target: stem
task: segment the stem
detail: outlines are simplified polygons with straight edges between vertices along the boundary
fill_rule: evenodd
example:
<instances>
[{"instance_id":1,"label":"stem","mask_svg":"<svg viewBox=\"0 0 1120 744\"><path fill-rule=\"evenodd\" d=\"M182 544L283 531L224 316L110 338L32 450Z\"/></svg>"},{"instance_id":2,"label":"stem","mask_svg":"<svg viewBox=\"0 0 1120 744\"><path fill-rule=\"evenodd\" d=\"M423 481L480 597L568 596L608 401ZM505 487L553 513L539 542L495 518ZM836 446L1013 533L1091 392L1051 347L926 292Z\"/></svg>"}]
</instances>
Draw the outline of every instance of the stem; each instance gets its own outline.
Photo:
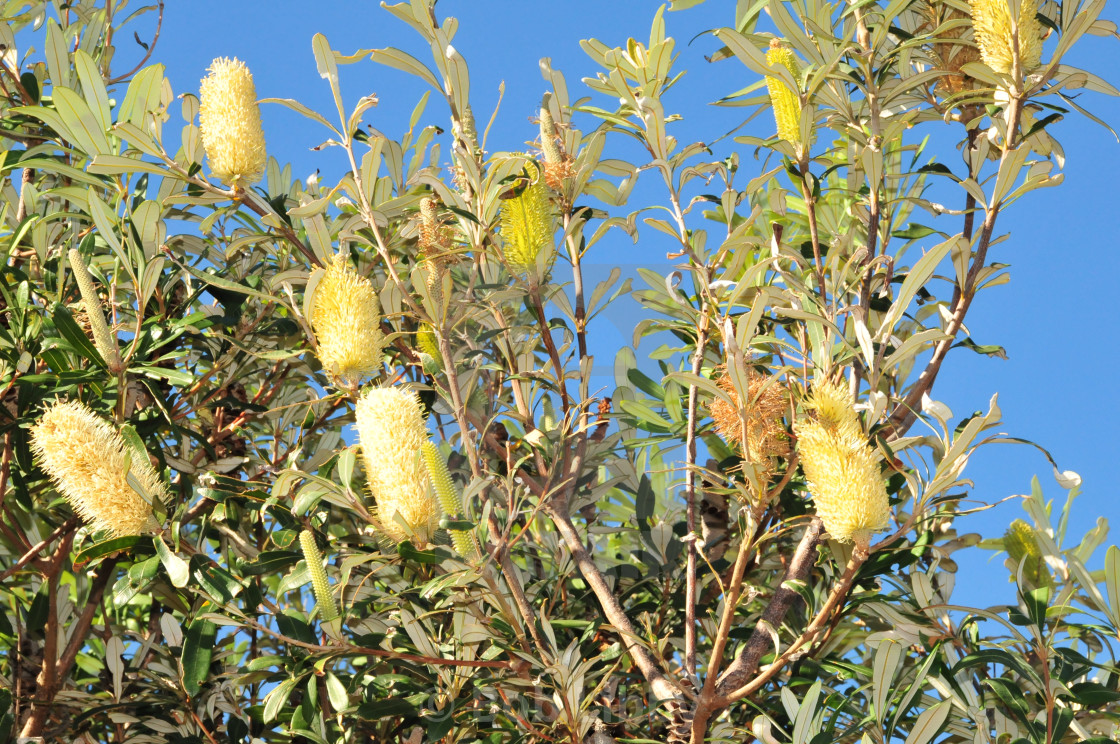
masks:
<instances>
[{"instance_id":1,"label":"stem","mask_svg":"<svg viewBox=\"0 0 1120 744\"><path fill-rule=\"evenodd\" d=\"M696 433L698 394L698 387L690 384L689 389L686 438L685 486L687 534L691 537L687 542L685 616L685 670L689 677L694 677L696 673L697 624L696 615L697 573L697 552L696 541L699 537L696 531L696 476L695 467L697 451ZM708 316L705 311L697 332L697 343L692 362L692 375L700 375L708 334Z\"/></svg>"},{"instance_id":2,"label":"stem","mask_svg":"<svg viewBox=\"0 0 1120 744\"><path fill-rule=\"evenodd\" d=\"M916 419L922 398L932 388L945 358L955 342L956 335L963 325L965 317L977 291L975 284L979 273L986 263L986 256L1002 204L998 202L987 209L978 242L977 249L962 286L955 287L950 309L950 318L945 330L946 337L937 343L930 360L905 398L892 413L884 433L888 439L894 439L904 435ZM1014 135L1017 130L1022 110L1022 99L1012 97L1008 112L1008 121L1004 147L1000 162L1001 171L1014 148Z\"/></svg>"}]
</instances>

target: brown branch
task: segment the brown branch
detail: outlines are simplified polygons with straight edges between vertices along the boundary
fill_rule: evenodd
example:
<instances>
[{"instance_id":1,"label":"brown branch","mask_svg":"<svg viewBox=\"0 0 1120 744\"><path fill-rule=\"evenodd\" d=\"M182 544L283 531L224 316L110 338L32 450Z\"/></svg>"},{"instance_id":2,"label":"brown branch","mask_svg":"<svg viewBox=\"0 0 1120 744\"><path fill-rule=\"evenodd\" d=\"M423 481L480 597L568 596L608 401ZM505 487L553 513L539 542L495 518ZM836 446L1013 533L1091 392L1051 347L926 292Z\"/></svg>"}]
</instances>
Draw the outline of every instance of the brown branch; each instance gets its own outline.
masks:
<instances>
[{"instance_id":1,"label":"brown branch","mask_svg":"<svg viewBox=\"0 0 1120 744\"><path fill-rule=\"evenodd\" d=\"M4 581L36 559L41 551L56 539L65 533L72 532L81 524L81 520L75 517L68 520L62 525L55 529L49 536L38 543L29 550L12 566L0 573L0 582Z\"/></svg>"},{"instance_id":2,"label":"brown branch","mask_svg":"<svg viewBox=\"0 0 1120 744\"><path fill-rule=\"evenodd\" d=\"M823 531L823 525L818 517L814 517L807 527L792 557L780 584L757 623L742 653L728 668L718 681L715 691L719 697L738 687L757 672L760 661L772 644L770 628L779 628L786 615L800 595L786 584L790 582L804 581L814 566L817 556L816 549Z\"/></svg>"}]
</instances>

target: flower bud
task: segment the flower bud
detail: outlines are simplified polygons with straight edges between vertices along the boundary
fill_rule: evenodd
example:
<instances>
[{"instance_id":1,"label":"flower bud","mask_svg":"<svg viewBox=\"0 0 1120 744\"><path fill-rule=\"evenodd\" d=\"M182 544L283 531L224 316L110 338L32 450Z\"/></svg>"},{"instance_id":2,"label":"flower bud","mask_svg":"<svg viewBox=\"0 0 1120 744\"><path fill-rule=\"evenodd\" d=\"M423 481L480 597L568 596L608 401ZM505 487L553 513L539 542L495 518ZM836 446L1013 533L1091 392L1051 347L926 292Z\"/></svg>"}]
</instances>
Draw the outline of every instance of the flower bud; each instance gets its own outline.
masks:
<instances>
[{"instance_id":1,"label":"flower bud","mask_svg":"<svg viewBox=\"0 0 1120 744\"><path fill-rule=\"evenodd\" d=\"M116 338L109 330L101 304L88 269L79 251L72 248L67 255L80 292L89 322L94 345L105 361L110 372L115 374L121 371L122 363Z\"/></svg>"},{"instance_id":2,"label":"flower bud","mask_svg":"<svg viewBox=\"0 0 1120 744\"><path fill-rule=\"evenodd\" d=\"M324 566L322 556L316 544L315 535L311 530L303 529L299 536L299 541L308 569L311 581L313 593L320 613L320 618L323 623L329 623L337 620L339 616Z\"/></svg>"}]
</instances>

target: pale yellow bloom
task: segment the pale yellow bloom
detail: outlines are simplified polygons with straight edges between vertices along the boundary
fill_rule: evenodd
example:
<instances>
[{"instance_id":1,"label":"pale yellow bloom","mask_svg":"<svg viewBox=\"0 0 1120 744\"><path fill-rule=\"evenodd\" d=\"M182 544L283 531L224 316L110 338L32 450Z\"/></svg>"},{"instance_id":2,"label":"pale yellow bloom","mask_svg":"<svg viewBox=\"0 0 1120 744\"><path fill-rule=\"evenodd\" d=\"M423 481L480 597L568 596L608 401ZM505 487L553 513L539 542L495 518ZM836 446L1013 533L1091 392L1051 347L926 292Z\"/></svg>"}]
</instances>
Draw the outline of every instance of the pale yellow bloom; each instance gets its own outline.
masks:
<instances>
[{"instance_id":1,"label":"pale yellow bloom","mask_svg":"<svg viewBox=\"0 0 1120 744\"><path fill-rule=\"evenodd\" d=\"M1023 567L1023 576L1028 582L1036 587L1049 586L1052 582L1052 577L1038 546L1034 528L1022 519L1016 519L1010 525L1002 540L1004 548L1008 554L1016 571L1021 563Z\"/></svg>"},{"instance_id":2,"label":"pale yellow bloom","mask_svg":"<svg viewBox=\"0 0 1120 744\"><path fill-rule=\"evenodd\" d=\"M207 77L200 82L200 126L202 143L208 157L211 170L223 183L233 186L247 186L257 181L264 172L266 163L266 149L255 88L251 73L245 64L236 59L216 58L211 65Z\"/></svg>"},{"instance_id":3,"label":"pale yellow bloom","mask_svg":"<svg viewBox=\"0 0 1120 744\"><path fill-rule=\"evenodd\" d=\"M501 208L501 233L504 257L511 270L523 273L531 272L537 264L537 259L541 252L551 247L554 229L547 191L539 168L533 162L527 162L525 171L528 182L519 195L502 201Z\"/></svg>"},{"instance_id":4,"label":"pale yellow bloom","mask_svg":"<svg viewBox=\"0 0 1120 744\"><path fill-rule=\"evenodd\" d=\"M801 129L800 125L801 107L800 100L797 92L789 88L781 79L767 75L766 82L776 121L778 137L795 145L799 144L801 139ZM789 49L781 46L777 39L772 39L766 55L766 62L771 65L780 65L786 67L797 81L800 74L800 64L795 54Z\"/></svg>"},{"instance_id":5,"label":"pale yellow bloom","mask_svg":"<svg viewBox=\"0 0 1120 744\"><path fill-rule=\"evenodd\" d=\"M74 401L59 401L50 406L31 430L31 445L41 465L78 515L96 529L110 531L116 536L136 535L159 528L153 517L151 504L129 484L127 476L131 475L144 494L167 503L167 493L146 452L133 450L112 426L82 403Z\"/></svg>"},{"instance_id":6,"label":"pale yellow bloom","mask_svg":"<svg viewBox=\"0 0 1120 744\"><path fill-rule=\"evenodd\" d=\"M316 337L317 354L325 370L331 375L341 379L348 385L355 385L364 377L376 374L380 367L385 338L380 329L380 309L377 294L371 282L353 269L344 255L338 254L323 272L313 294L310 321Z\"/></svg>"},{"instance_id":7,"label":"pale yellow bloom","mask_svg":"<svg viewBox=\"0 0 1120 744\"><path fill-rule=\"evenodd\" d=\"M422 447L428 439L419 399L415 392L397 387L371 388L363 394L356 405L356 423L368 485L377 505L377 514L381 529L397 543L408 538L421 545L430 541L438 526L442 511L439 501L431 486L428 471L422 456Z\"/></svg>"},{"instance_id":8,"label":"pale yellow bloom","mask_svg":"<svg viewBox=\"0 0 1120 744\"><path fill-rule=\"evenodd\" d=\"M995 71L1004 74L1012 74L1015 51L1017 47L1022 73L1027 74L1040 65L1041 58L1043 29L1037 17L1038 0L1021 0L1017 21L1012 19L1008 0L969 0L976 42L984 62Z\"/></svg>"},{"instance_id":9,"label":"pale yellow bloom","mask_svg":"<svg viewBox=\"0 0 1120 744\"><path fill-rule=\"evenodd\" d=\"M802 467L819 516L829 534L837 540L867 547L872 533L887 528L890 518L890 507L876 452L870 445L859 424L851 398L842 384L824 383L816 386L807 407L817 411L817 419L806 418L795 424Z\"/></svg>"}]
</instances>

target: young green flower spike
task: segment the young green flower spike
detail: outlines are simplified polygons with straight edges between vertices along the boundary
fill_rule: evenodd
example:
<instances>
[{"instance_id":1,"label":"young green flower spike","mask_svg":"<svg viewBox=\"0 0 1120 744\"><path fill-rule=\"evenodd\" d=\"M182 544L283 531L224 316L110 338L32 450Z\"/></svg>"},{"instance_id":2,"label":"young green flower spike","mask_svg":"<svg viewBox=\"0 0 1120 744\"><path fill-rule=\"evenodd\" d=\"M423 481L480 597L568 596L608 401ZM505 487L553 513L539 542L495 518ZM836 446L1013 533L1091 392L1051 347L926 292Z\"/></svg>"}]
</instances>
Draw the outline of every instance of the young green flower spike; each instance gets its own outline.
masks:
<instances>
[{"instance_id":1,"label":"young green flower spike","mask_svg":"<svg viewBox=\"0 0 1120 744\"><path fill-rule=\"evenodd\" d=\"M1017 571L1021 563L1023 567L1023 577L1030 584L1036 587L1045 587L1051 584L1052 578L1039 549L1033 527L1023 520L1017 519L1012 522L1003 538L1003 545Z\"/></svg>"},{"instance_id":2,"label":"young green flower spike","mask_svg":"<svg viewBox=\"0 0 1120 744\"><path fill-rule=\"evenodd\" d=\"M130 478L148 498L167 500L166 490L145 452L133 450L113 427L81 402L60 400L49 407L31 430L31 446L41 465L78 515L96 529L109 531L115 536L138 535L158 528L153 517L151 504L129 482Z\"/></svg>"},{"instance_id":3,"label":"young green flower spike","mask_svg":"<svg viewBox=\"0 0 1120 744\"><path fill-rule=\"evenodd\" d=\"M1038 0L1020 0L1018 19L1012 19L1009 4L1017 0L969 0L976 42L984 63L997 72L1010 75L1013 71L1016 51L1018 55L1021 73L1027 74L1040 65L1041 58L1043 29L1038 19Z\"/></svg>"},{"instance_id":4,"label":"young green flower spike","mask_svg":"<svg viewBox=\"0 0 1120 744\"><path fill-rule=\"evenodd\" d=\"M504 257L511 270L522 274L533 272L541 252L552 247L553 233L553 221L547 192L539 166L530 161L526 163L525 170L527 183L519 194L503 201L501 207L501 230Z\"/></svg>"},{"instance_id":5,"label":"young green flower spike","mask_svg":"<svg viewBox=\"0 0 1120 744\"><path fill-rule=\"evenodd\" d=\"M875 451L869 444L859 425L850 396L841 384L824 383L815 387L807 407L817 410L817 418L800 420L795 426L802 467L819 516L832 537L842 542L853 542L864 549L869 545L871 534L889 526L890 512L889 502Z\"/></svg>"},{"instance_id":6,"label":"young green flower spike","mask_svg":"<svg viewBox=\"0 0 1120 744\"><path fill-rule=\"evenodd\" d=\"M795 145L800 144L801 136L800 118L801 114L800 100L797 93L789 88L779 77L766 76L766 82L776 121L778 137ZM767 64L785 66L797 81L800 74L800 64L793 51L782 46L777 39L772 39L766 55Z\"/></svg>"},{"instance_id":7,"label":"young green flower spike","mask_svg":"<svg viewBox=\"0 0 1120 744\"><path fill-rule=\"evenodd\" d=\"M369 487L377 505L378 522L383 532L398 543L410 538L419 545L429 543L438 526L442 511L439 502L430 485L430 480L422 455L422 447L428 438L421 411L419 399L415 393L398 387L371 388L363 394L356 406L356 423Z\"/></svg>"},{"instance_id":8,"label":"young green flower spike","mask_svg":"<svg viewBox=\"0 0 1120 744\"><path fill-rule=\"evenodd\" d=\"M245 64L236 59L216 58L211 65L207 77L200 82L200 126L202 143L208 157L211 170L224 184L245 187L257 181L265 170L266 152L255 88L251 74Z\"/></svg>"},{"instance_id":9,"label":"young green flower spike","mask_svg":"<svg viewBox=\"0 0 1120 744\"><path fill-rule=\"evenodd\" d=\"M306 529L301 531L299 538L300 545L309 571L313 591L320 614L320 618L323 623L329 623L338 619L339 615L331 590L323 563L323 558L316 544L314 533Z\"/></svg>"},{"instance_id":10,"label":"young green flower spike","mask_svg":"<svg viewBox=\"0 0 1120 744\"><path fill-rule=\"evenodd\" d=\"M101 304L88 269L80 253L75 249L70 249L68 256L90 323L94 345L105 361L110 372L115 374L121 371L122 364L115 335L109 330Z\"/></svg>"},{"instance_id":11,"label":"young green flower spike","mask_svg":"<svg viewBox=\"0 0 1120 744\"><path fill-rule=\"evenodd\" d=\"M380 309L377 295L371 281L355 272L344 255L338 254L323 272L313 294L310 321L316 337L318 357L327 373L353 387L365 377L375 374L380 369L384 337L380 329Z\"/></svg>"},{"instance_id":12,"label":"young green flower spike","mask_svg":"<svg viewBox=\"0 0 1120 744\"><path fill-rule=\"evenodd\" d=\"M450 475L446 462L436 446L427 440L423 445L422 452L433 487L445 515L453 519L459 517L461 512L461 502ZM479 558L480 553L478 546L472 533L464 530L449 530L453 547L463 557L469 559Z\"/></svg>"}]
</instances>

